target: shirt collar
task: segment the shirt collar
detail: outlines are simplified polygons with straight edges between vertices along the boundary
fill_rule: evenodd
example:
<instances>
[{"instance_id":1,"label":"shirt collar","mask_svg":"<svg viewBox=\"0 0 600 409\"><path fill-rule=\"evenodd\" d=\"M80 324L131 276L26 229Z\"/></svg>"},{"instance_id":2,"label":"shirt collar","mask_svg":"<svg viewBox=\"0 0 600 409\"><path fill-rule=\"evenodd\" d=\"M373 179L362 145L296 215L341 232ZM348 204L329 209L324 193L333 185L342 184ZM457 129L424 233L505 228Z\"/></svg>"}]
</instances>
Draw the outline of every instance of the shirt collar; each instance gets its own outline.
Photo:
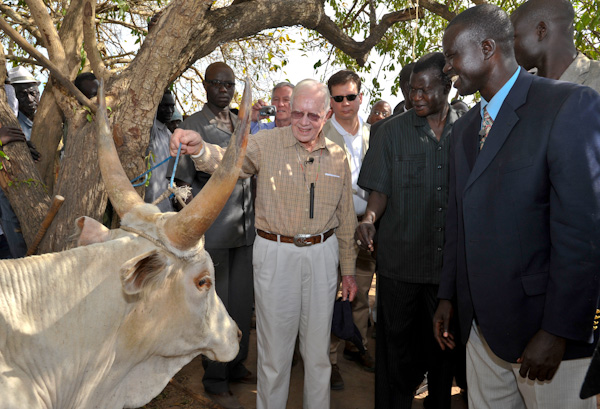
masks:
<instances>
[{"instance_id":1,"label":"shirt collar","mask_svg":"<svg viewBox=\"0 0 600 409\"><path fill-rule=\"evenodd\" d=\"M519 66L512 76L492 98L488 103L483 97L481 98L480 111L481 116L483 119L483 111L486 106L488 113L494 121L502 105L508 94L514 85L518 77L521 68Z\"/></svg>"},{"instance_id":2,"label":"shirt collar","mask_svg":"<svg viewBox=\"0 0 600 409\"><path fill-rule=\"evenodd\" d=\"M162 131L167 130L168 130L167 125L163 123L159 120L156 117L154 123L157 128Z\"/></svg>"},{"instance_id":3,"label":"shirt collar","mask_svg":"<svg viewBox=\"0 0 600 409\"><path fill-rule=\"evenodd\" d=\"M421 117L417 115L415 110L410 109L411 114L406 115L411 115L414 127L421 126L429 126L429 124L426 117ZM449 110L446 119L446 124L452 124L458 119L458 115L455 109L452 108L452 105L448 104L449 106Z\"/></svg>"},{"instance_id":4,"label":"shirt collar","mask_svg":"<svg viewBox=\"0 0 600 409\"><path fill-rule=\"evenodd\" d=\"M210 109L207 104L205 104L200 112L202 112L202 113L208 121L210 123L217 120L215 115ZM232 112L231 112L228 107L228 113L231 121L234 127L237 126L238 120L239 120L237 116Z\"/></svg>"},{"instance_id":5,"label":"shirt collar","mask_svg":"<svg viewBox=\"0 0 600 409\"><path fill-rule=\"evenodd\" d=\"M32 121L24 114L20 111L19 110L18 118L26 124L31 127L33 125L33 121Z\"/></svg>"},{"instance_id":6,"label":"shirt collar","mask_svg":"<svg viewBox=\"0 0 600 409\"><path fill-rule=\"evenodd\" d=\"M341 134L339 135L345 136L347 135L353 137L353 138L357 136L362 134L363 121L361 117L359 115L358 118L359 122L359 126L358 130L356 134L351 134L343 128L341 124L336 120L335 114L333 114L330 120L335 129Z\"/></svg>"},{"instance_id":7,"label":"shirt collar","mask_svg":"<svg viewBox=\"0 0 600 409\"><path fill-rule=\"evenodd\" d=\"M296 138L294 137L291 126L281 128L284 132L284 137L283 146L287 148L289 147L293 147L297 145L304 149L304 148ZM323 132L321 131L318 136L317 142L313 152L319 149L324 148L328 150Z\"/></svg>"}]
</instances>

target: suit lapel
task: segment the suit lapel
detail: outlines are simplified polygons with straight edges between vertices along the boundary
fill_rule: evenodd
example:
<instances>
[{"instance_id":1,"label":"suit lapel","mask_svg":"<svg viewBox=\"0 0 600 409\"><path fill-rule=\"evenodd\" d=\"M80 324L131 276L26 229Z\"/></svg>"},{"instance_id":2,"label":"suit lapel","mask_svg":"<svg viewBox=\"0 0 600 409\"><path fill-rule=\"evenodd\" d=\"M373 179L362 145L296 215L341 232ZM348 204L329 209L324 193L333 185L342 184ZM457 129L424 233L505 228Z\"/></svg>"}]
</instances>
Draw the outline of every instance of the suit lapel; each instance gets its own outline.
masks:
<instances>
[{"instance_id":1,"label":"suit lapel","mask_svg":"<svg viewBox=\"0 0 600 409\"><path fill-rule=\"evenodd\" d=\"M484 147L477 156L472 170L465 187L465 191L485 171L497 155L519 119L516 110L526 102L526 98L532 81L533 76L522 69L517 80L509 93L503 103L485 142Z\"/></svg>"}]
</instances>

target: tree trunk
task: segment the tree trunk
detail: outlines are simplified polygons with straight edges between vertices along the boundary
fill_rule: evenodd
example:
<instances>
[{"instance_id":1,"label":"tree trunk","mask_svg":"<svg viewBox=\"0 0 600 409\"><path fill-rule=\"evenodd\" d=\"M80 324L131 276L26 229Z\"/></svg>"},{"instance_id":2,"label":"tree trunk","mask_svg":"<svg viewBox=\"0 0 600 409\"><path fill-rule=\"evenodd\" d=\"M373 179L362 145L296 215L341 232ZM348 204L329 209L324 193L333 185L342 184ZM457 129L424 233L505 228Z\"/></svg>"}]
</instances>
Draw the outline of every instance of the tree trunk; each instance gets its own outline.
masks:
<instances>
[{"instance_id":1,"label":"tree trunk","mask_svg":"<svg viewBox=\"0 0 600 409\"><path fill-rule=\"evenodd\" d=\"M36 113L36 118L43 118L43 120L35 120L32 132L32 141L39 152L44 152L36 166L44 183L47 187L50 194L54 191L54 184L56 176L56 153L60 142L62 138L63 124L63 115L56 102L53 95L51 82L48 82L40 101L39 107Z\"/></svg>"}]
</instances>

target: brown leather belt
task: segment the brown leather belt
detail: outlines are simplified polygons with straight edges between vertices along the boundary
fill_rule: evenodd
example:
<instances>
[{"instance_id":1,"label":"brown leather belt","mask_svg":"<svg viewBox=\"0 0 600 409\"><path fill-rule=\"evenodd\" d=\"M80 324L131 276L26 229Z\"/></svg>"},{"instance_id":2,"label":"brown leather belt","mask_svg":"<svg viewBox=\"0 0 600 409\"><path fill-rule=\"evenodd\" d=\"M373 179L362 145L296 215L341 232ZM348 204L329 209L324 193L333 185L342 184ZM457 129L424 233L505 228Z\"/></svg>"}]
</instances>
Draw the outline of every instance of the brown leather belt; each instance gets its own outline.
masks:
<instances>
[{"instance_id":1,"label":"brown leather belt","mask_svg":"<svg viewBox=\"0 0 600 409\"><path fill-rule=\"evenodd\" d=\"M308 246L314 244L318 244L325 241L334 234L334 229L330 229L330 230L322 234L314 235L303 234L299 234L293 237L280 235L272 233L257 229L257 234L261 237L273 241L277 241L285 243L292 243L300 247Z\"/></svg>"}]
</instances>

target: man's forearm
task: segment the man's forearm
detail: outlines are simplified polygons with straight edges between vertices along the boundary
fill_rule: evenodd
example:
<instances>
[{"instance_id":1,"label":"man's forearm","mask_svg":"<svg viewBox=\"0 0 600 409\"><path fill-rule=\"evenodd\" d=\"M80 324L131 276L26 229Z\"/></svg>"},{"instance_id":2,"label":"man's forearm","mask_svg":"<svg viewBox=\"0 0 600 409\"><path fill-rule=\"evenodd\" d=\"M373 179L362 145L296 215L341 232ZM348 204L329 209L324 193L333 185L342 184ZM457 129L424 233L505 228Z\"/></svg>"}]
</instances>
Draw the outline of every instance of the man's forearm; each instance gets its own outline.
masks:
<instances>
[{"instance_id":1,"label":"man's forearm","mask_svg":"<svg viewBox=\"0 0 600 409\"><path fill-rule=\"evenodd\" d=\"M375 191L372 191L369 196L368 204L362 219L363 222L375 223L382 215L384 213L387 206L387 196L383 193Z\"/></svg>"}]
</instances>

